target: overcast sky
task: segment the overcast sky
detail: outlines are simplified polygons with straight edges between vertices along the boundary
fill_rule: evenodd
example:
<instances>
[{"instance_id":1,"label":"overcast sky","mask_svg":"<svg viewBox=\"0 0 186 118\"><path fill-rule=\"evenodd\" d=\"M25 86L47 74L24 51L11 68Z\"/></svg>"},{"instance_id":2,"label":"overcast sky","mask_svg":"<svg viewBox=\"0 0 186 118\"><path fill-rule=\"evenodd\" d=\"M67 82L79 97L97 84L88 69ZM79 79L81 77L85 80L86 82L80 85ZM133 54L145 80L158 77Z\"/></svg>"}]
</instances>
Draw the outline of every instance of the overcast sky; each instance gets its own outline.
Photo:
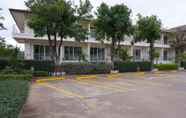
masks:
<instances>
[{"instance_id":1,"label":"overcast sky","mask_svg":"<svg viewBox=\"0 0 186 118\"><path fill-rule=\"evenodd\" d=\"M132 11L132 18L135 19L136 14L140 13L141 14L145 16L148 15L156 15L161 19L163 26L163 28L169 28L180 25L186 24L186 0L90 0L93 6L94 6L94 10L103 2L104 2L110 5L118 4L123 3L127 5ZM12 44L20 46L12 39L12 34L11 36L12 30L12 28L15 23L13 19L8 10L9 8L22 9L26 9L24 2L26 0L0 0L0 8L3 8L3 11L1 13L5 18L4 24L8 30L6 31L1 31L0 34L6 37L7 42ZM75 0L73 1L77 2L80 0Z\"/></svg>"}]
</instances>

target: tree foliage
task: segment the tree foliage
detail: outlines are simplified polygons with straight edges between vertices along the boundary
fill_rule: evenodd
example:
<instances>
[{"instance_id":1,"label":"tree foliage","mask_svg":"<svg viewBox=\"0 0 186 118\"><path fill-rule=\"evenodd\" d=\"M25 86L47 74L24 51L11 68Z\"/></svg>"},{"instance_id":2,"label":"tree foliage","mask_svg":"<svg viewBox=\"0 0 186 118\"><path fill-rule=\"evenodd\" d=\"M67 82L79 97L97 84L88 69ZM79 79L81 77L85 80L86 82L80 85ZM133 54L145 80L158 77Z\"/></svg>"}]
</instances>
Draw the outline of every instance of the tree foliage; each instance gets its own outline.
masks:
<instances>
[{"instance_id":1,"label":"tree foliage","mask_svg":"<svg viewBox=\"0 0 186 118\"><path fill-rule=\"evenodd\" d=\"M171 38L171 40L169 40L169 42L172 48L173 47L175 50L175 55L176 53L175 60L175 61L179 66L180 64L183 59L184 49L185 51L186 45L186 31L175 31L171 32L173 31L167 33L167 34L169 38Z\"/></svg>"},{"instance_id":2,"label":"tree foliage","mask_svg":"<svg viewBox=\"0 0 186 118\"><path fill-rule=\"evenodd\" d=\"M121 60L126 62L131 60L132 57L128 54L128 50L124 48L120 48L119 55L119 57Z\"/></svg>"},{"instance_id":3,"label":"tree foliage","mask_svg":"<svg viewBox=\"0 0 186 118\"><path fill-rule=\"evenodd\" d=\"M117 5L110 7L107 4L103 3L98 7L96 14L97 17L95 21L96 35L97 39L102 41L103 42L106 40L111 42L112 46L111 49L111 60L113 61L114 54L116 50L116 46L118 46L119 49L120 47L120 42L124 40L124 36L127 35L129 35L128 36L132 34L132 25L130 17L131 13L131 11L127 6L123 4Z\"/></svg>"},{"instance_id":4,"label":"tree foliage","mask_svg":"<svg viewBox=\"0 0 186 118\"><path fill-rule=\"evenodd\" d=\"M145 41L150 44L150 49L149 53L151 65L153 63L154 59L154 55L155 51L154 48L154 44L156 40L160 39L161 33L161 21L156 17L158 16L148 16L144 17L139 14L138 16L138 20L135 29L136 27L134 35L135 39L136 42Z\"/></svg>"},{"instance_id":5,"label":"tree foliage","mask_svg":"<svg viewBox=\"0 0 186 118\"><path fill-rule=\"evenodd\" d=\"M80 1L80 5L78 6L73 5L71 1L61 0L30 0L26 2L26 6L30 9L31 13L31 14L28 19L28 25L33 29L36 36L42 36L47 35L50 49L50 54L53 61L57 64L59 64L59 62L61 51L61 47L63 43L63 40L68 37L73 38L78 41L82 41L87 39L87 28L86 28L81 25L81 21L90 17L90 12L92 8L90 2L87 0L84 2Z\"/></svg>"},{"instance_id":6,"label":"tree foliage","mask_svg":"<svg viewBox=\"0 0 186 118\"><path fill-rule=\"evenodd\" d=\"M11 46L13 45L6 44L5 40L1 39L0 42L0 59L8 59L15 60L20 58L21 52L19 49L19 48Z\"/></svg>"}]
</instances>

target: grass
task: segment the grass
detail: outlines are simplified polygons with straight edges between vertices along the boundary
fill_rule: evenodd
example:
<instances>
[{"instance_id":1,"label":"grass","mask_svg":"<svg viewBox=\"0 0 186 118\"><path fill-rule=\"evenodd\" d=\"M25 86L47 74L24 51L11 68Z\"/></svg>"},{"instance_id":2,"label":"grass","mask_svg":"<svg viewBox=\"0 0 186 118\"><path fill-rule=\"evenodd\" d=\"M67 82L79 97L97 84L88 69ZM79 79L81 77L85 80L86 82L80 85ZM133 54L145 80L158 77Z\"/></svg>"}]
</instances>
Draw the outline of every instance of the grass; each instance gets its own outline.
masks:
<instances>
[{"instance_id":1,"label":"grass","mask_svg":"<svg viewBox=\"0 0 186 118\"><path fill-rule=\"evenodd\" d=\"M18 118L19 113L22 108L22 107L24 104L28 95L29 85L29 81L27 80L13 80L9 79L11 80L0 80L0 118Z\"/></svg>"}]
</instances>

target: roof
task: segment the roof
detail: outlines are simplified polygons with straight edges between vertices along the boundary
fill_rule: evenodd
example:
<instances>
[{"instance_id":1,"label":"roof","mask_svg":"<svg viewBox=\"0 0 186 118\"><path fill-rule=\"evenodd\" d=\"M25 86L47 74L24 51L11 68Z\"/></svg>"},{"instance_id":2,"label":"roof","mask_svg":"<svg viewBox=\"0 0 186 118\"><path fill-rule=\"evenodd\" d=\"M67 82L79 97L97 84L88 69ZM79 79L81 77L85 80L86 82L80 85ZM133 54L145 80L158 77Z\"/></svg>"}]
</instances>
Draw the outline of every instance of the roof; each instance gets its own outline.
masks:
<instances>
[{"instance_id":1,"label":"roof","mask_svg":"<svg viewBox=\"0 0 186 118\"><path fill-rule=\"evenodd\" d=\"M32 13L28 10L18 9L9 9L10 12L13 18L16 23L16 24L18 27L21 33L22 32L24 31L24 23L26 22L24 22L26 18L27 15L28 17L29 13Z\"/></svg>"},{"instance_id":2,"label":"roof","mask_svg":"<svg viewBox=\"0 0 186 118\"><path fill-rule=\"evenodd\" d=\"M167 30L169 32L185 32L186 30L186 25L182 25L180 26L174 27Z\"/></svg>"}]
</instances>

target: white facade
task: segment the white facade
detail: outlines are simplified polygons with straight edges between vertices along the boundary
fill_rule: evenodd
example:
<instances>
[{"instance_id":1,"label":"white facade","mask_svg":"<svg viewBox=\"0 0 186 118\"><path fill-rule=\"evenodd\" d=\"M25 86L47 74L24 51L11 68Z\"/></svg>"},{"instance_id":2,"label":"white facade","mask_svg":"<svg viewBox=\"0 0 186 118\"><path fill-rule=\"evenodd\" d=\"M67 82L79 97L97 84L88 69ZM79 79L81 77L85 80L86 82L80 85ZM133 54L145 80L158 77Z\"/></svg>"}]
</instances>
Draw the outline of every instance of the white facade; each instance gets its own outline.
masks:
<instances>
[{"instance_id":1,"label":"white facade","mask_svg":"<svg viewBox=\"0 0 186 118\"><path fill-rule=\"evenodd\" d=\"M78 55L78 50L81 50L85 56L86 60L90 62L111 62L110 42L105 41L104 44L103 44L98 41L96 41L94 37L89 36L88 40L87 40L83 42L77 42L73 39L67 38L69 39L65 39L63 44L61 48L61 55L60 59L61 63L64 62L79 62ZM24 25L21 31L22 32L15 31L14 29L13 36L17 42L22 43L25 45L25 59L28 60L35 60L33 59L42 60L47 60L50 58L48 52L48 44L47 37L34 37L34 35L33 30L28 27L26 22L26 18L21 22L24 22ZM149 59L149 44L145 42L139 42L132 45L131 44L132 37L125 37L125 41L121 43L122 47L127 48L128 52L129 55L133 57L132 61L148 61ZM160 58L155 60L155 63L170 63L174 61L175 54L174 49L172 49L166 42L165 44L164 34L162 33L160 40L156 41L155 46L156 50L160 53ZM16 19L16 18L14 18L16 22L20 23ZM90 25L88 25L89 27L89 31L91 31L90 29ZM18 27L20 27L19 25L18 23Z\"/></svg>"}]
</instances>

